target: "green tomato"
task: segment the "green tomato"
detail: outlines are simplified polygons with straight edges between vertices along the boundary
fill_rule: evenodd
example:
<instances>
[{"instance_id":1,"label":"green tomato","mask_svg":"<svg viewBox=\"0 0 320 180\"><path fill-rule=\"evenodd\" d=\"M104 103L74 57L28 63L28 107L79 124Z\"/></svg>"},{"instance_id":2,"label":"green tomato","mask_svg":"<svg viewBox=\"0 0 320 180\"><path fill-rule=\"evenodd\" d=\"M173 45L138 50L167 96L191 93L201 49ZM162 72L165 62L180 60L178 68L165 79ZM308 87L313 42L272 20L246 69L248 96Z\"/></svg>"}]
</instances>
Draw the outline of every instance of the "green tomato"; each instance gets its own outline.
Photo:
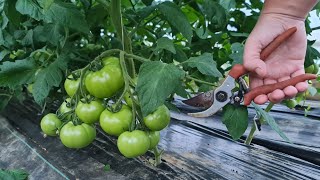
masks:
<instances>
[{"instance_id":1,"label":"green tomato","mask_svg":"<svg viewBox=\"0 0 320 180\"><path fill-rule=\"evenodd\" d=\"M71 97L75 94L79 86L80 82L80 78L79 78L76 80L71 80L72 76L73 75L69 75L67 79L65 80L64 87L68 95Z\"/></svg>"},{"instance_id":2,"label":"green tomato","mask_svg":"<svg viewBox=\"0 0 320 180\"><path fill-rule=\"evenodd\" d=\"M132 158L145 154L148 150L150 146L150 140L146 132L139 130L135 130L131 132L127 131L121 134L118 139L117 144L118 148L122 155L123 155L128 158Z\"/></svg>"},{"instance_id":3,"label":"green tomato","mask_svg":"<svg viewBox=\"0 0 320 180\"><path fill-rule=\"evenodd\" d=\"M89 72L85 79L85 85L88 92L92 95L98 98L107 98L112 96L123 87L124 83L124 81L120 65L119 59L114 57L109 57L111 58L106 58L102 61L104 66L101 70L94 72Z\"/></svg>"},{"instance_id":4,"label":"green tomato","mask_svg":"<svg viewBox=\"0 0 320 180\"><path fill-rule=\"evenodd\" d=\"M292 109L293 108L298 104L296 100L294 99L288 99L290 100L286 100L285 103L288 108Z\"/></svg>"},{"instance_id":5,"label":"green tomato","mask_svg":"<svg viewBox=\"0 0 320 180\"><path fill-rule=\"evenodd\" d=\"M122 107L120 110L120 111L114 113L106 109L101 113L100 118L100 124L103 130L107 133L111 135L118 136L122 133L128 130L131 124L133 116L132 113L131 109L127 106L126 105L122 105Z\"/></svg>"},{"instance_id":6,"label":"green tomato","mask_svg":"<svg viewBox=\"0 0 320 180\"><path fill-rule=\"evenodd\" d=\"M75 111L80 120L85 123L91 124L96 122L99 121L100 114L104 111L105 107L104 109L103 103L99 100L94 100L89 103L84 103L80 101L79 101Z\"/></svg>"},{"instance_id":7,"label":"green tomato","mask_svg":"<svg viewBox=\"0 0 320 180\"><path fill-rule=\"evenodd\" d=\"M158 144L160 140L160 132L158 131L150 131L148 134L150 141L150 145L149 149L151 150L155 148Z\"/></svg>"},{"instance_id":8,"label":"green tomato","mask_svg":"<svg viewBox=\"0 0 320 180\"><path fill-rule=\"evenodd\" d=\"M56 133L57 129L61 126L62 123L60 119L58 119L57 115L52 113L50 113L43 117L40 123L41 128L44 133L50 136L54 136L58 135Z\"/></svg>"},{"instance_id":9,"label":"green tomato","mask_svg":"<svg viewBox=\"0 0 320 180\"><path fill-rule=\"evenodd\" d=\"M129 107L132 107L133 102L131 97L129 93L130 92L126 92L124 96L124 99L126 103Z\"/></svg>"},{"instance_id":10,"label":"green tomato","mask_svg":"<svg viewBox=\"0 0 320 180\"><path fill-rule=\"evenodd\" d=\"M311 65L306 68L305 69L305 73L313 73L314 69L314 65Z\"/></svg>"},{"instance_id":11,"label":"green tomato","mask_svg":"<svg viewBox=\"0 0 320 180\"><path fill-rule=\"evenodd\" d=\"M64 114L68 112L72 111L72 108L69 107L68 108L67 103L70 104L71 102L71 98L67 98L61 105L59 109L59 113L62 114ZM68 120L71 116L71 113L67 116Z\"/></svg>"},{"instance_id":12,"label":"green tomato","mask_svg":"<svg viewBox=\"0 0 320 180\"><path fill-rule=\"evenodd\" d=\"M318 74L319 70L319 65L318 64L314 64L314 69L313 74Z\"/></svg>"},{"instance_id":13,"label":"green tomato","mask_svg":"<svg viewBox=\"0 0 320 180\"><path fill-rule=\"evenodd\" d=\"M144 120L145 125L151 130L154 131L159 131L165 128L170 122L170 112L168 108L164 105L163 105L159 107L158 106L157 110L145 117Z\"/></svg>"},{"instance_id":14,"label":"green tomato","mask_svg":"<svg viewBox=\"0 0 320 180\"><path fill-rule=\"evenodd\" d=\"M96 136L96 129L92 126L85 123L83 123L80 125L74 125L71 120L70 122L63 126L60 132L60 137L61 141L66 147L71 148L83 148L87 146L91 143L92 143Z\"/></svg>"}]
</instances>

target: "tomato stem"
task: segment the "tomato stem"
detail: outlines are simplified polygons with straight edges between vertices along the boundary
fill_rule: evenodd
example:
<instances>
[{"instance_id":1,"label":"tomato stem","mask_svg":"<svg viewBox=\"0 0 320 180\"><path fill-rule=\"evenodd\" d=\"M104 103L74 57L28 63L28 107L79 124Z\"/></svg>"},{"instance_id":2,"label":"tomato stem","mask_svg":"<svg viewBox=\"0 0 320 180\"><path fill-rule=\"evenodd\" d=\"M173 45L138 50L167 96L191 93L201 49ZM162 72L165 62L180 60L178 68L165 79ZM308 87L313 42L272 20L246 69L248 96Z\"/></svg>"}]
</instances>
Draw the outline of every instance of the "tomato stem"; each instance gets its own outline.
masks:
<instances>
[{"instance_id":1,"label":"tomato stem","mask_svg":"<svg viewBox=\"0 0 320 180\"><path fill-rule=\"evenodd\" d=\"M197 82L208 85L212 86L216 86L214 87L218 86L216 84L205 81L192 77L188 75L187 74L186 78L194 81Z\"/></svg>"},{"instance_id":2,"label":"tomato stem","mask_svg":"<svg viewBox=\"0 0 320 180\"><path fill-rule=\"evenodd\" d=\"M161 165L161 157L162 151L159 151L157 147L156 146L153 150L153 151L155 158L155 164L153 165L158 166L160 163Z\"/></svg>"},{"instance_id":3,"label":"tomato stem","mask_svg":"<svg viewBox=\"0 0 320 180\"><path fill-rule=\"evenodd\" d=\"M246 145L250 145L254 137L254 134L256 130L256 126L253 124L249 133L249 134L246 139L245 142ZM271 110L274 105L274 104L270 102L265 110L267 112L269 112ZM259 119L260 122L262 123L264 120L262 116L260 116Z\"/></svg>"}]
</instances>

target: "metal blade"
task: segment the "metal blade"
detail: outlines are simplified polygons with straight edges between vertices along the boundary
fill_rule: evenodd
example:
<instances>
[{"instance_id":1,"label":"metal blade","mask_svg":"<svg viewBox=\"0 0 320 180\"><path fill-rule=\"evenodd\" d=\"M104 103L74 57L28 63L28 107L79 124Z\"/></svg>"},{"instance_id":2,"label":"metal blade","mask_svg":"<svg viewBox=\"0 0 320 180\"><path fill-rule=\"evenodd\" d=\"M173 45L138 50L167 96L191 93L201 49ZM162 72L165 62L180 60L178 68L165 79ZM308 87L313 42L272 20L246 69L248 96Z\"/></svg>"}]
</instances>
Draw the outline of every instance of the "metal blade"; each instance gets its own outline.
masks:
<instances>
[{"instance_id":1,"label":"metal blade","mask_svg":"<svg viewBox=\"0 0 320 180\"><path fill-rule=\"evenodd\" d=\"M196 107L200 107L209 108L213 103L214 97L213 99L214 90L210 90L212 91L205 92L186 100L183 100L182 102L188 105Z\"/></svg>"},{"instance_id":2,"label":"metal blade","mask_svg":"<svg viewBox=\"0 0 320 180\"><path fill-rule=\"evenodd\" d=\"M214 114L220 109L230 102L232 98L232 91L235 87L235 80L233 77L229 76L227 76L227 77L221 86L214 90L214 101L212 105L206 110L201 112L193 113L188 113L188 115L190 115L194 117L208 117Z\"/></svg>"}]
</instances>

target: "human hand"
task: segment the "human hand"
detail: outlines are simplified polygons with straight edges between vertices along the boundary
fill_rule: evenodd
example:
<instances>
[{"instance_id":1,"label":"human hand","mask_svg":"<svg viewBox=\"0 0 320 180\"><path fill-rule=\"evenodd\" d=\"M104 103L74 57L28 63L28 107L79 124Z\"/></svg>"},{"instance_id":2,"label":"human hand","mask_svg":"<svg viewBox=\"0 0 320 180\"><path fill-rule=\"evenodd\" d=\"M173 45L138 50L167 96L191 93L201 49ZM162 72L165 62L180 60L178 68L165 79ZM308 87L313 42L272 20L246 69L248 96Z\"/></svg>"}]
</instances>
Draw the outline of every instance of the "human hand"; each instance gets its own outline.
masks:
<instances>
[{"instance_id":1,"label":"human hand","mask_svg":"<svg viewBox=\"0 0 320 180\"><path fill-rule=\"evenodd\" d=\"M266 14L262 14L258 22L248 38L246 42L244 54L244 65L251 73L249 74L250 84L250 88L253 88L268 84L272 84L286 80L305 73L304 70L304 63L307 41L304 23L304 19L277 13L270 13ZM294 97L298 92L302 92L306 90L309 85L305 82L301 82L293 86L289 86L281 90L279 89L275 90L271 93L257 96L254 100L255 103L262 104L268 101L268 100L274 103L278 103L285 99ZM260 54L263 49L279 35L291 27L297 27L297 32L292 35L289 39L284 42L264 61L260 59Z\"/></svg>"}]
</instances>

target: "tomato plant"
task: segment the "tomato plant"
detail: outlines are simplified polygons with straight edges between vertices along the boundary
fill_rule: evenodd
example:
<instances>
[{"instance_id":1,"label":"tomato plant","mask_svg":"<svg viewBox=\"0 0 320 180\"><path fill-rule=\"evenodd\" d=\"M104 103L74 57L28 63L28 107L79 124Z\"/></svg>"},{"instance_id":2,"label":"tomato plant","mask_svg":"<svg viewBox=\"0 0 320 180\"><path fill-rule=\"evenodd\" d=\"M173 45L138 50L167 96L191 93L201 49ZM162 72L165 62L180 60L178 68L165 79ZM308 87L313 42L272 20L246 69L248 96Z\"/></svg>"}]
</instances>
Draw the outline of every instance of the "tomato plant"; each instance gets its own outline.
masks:
<instances>
[{"instance_id":1,"label":"tomato plant","mask_svg":"<svg viewBox=\"0 0 320 180\"><path fill-rule=\"evenodd\" d=\"M170 122L170 112L168 108L164 105L158 107L154 112L150 114L145 117L144 118L144 122L145 124L150 130L155 131L159 131L165 128Z\"/></svg>"},{"instance_id":2,"label":"tomato plant","mask_svg":"<svg viewBox=\"0 0 320 180\"><path fill-rule=\"evenodd\" d=\"M160 140L160 132L158 131L150 131L148 134L148 135L150 139L150 145L149 149L151 149L151 150L155 148L158 144Z\"/></svg>"},{"instance_id":3,"label":"tomato plant","mask_svg":"<svg viewBox=\"0 0 320 180\"><path fill-rule=\"evenodd\" d=\"M170 115L167 107L174 107L172 101L176 95L187 99L194 94L211 90L222 82L224 76L234 64L241 64L244 48L244 43L257 21L263 4L261 1L230 0L226 1L210 0L179 0L167 1L137 0L68 0L61 1L24 0L4 0L1 7L0 50L0 111L12 100L22 100L30 95L27 90L32 91L33 100L44 109L48 109L53 102L67 100L60 105L57 118L62 120L60 132L62 142L73 148L83 147L94 140L93 127L83 122L94 123L102 109L95 101L89 101L91 96L101 99L107 109L102 112L99 118L102 129L109 134L117 136L123 133L129 134L137 131L157 131L166 127L170 121ZM239 106L226 106L223 112L223 121L234 140L240 138L249 126L247 107ZM320 58L320 54L315 45L315 41L308 40L304 67L310 72L317 73L316 59ZM265 112L271 110L271 103L265 111L255 107L256 111L263 115L260 122L268 122L285 140L285 136L276 125L274 119ZM92 134L81 138L74 136L62 136L61 133L73 128L76 133L82 127L86 127ZM308 93L303 93L294 99L299 102L305 100L307 94L314 95L320 90L310 85ZM308 16L306 23L306 31L308 35L320 27L313 27ZM246 144L250 144L255 130L253 125ZM124 152L129 156L139 156L142 152ZM158 163L160 153L154 147L154 152ZM319 16L319 6L315 6L316 16ZM96 107L98 111L88 110L92 107ZM123 98L129 107L122 104ZM67 97L63 89L68 93Z\"/></svg>"},{"instance_id":4,"label":"tomato plant","mask_svg":"<svg viewBox=\"0 0 320 180\"><path fill-rule=\"evenodd\" d=\"M85 123L79 124L81 125L74 125L71 121L64 125L60 131L60 137L61 141L66 147L71 148L82 148L87 146L95 139L96 135L96 128L91 125L89 125Z\"/></svg>"},{"instance_id":5,"label":"tomato plant","mask_svg":"<svg viewBox=\"0 0 320 180\"><path fill-rule=\"evenodd\" d=\"M85 79L85 85L89 93L94 96L98 98L106 98L110 97L120 89L124 84L123 78L120 66L119 59L114 57L110 57L102 60L103 67L99 70L95 72L89 72Z\"/></svg>"},{"instance_id":6,"label":"tomato plant","mask_svg":"<svg viewBox=\"0 0 320 180\"><path fill-rule=\"evenodd\" d=\"M126 157L131 158L136 157L142 155L146 153L150 146L150 140L146 132L139 130L134 130L136 131L128 132L128 131L121 134L118 139L117 144L119 151Z\"/></svg>"},{"instance_id":7,"label":"tomato plant","mask_svg":"<svg viewBox=\"0 0 320 180\"><path fill-rule=\"evenodd\" d=\"M104 110L104 107L102 101L98 100L93 100L89 102L84 102L80 101L77 106L75 112L79 119L83 122L89 124L95 123L95 122L99 121L100 115Z\"/></svg>"},{"instance_id":8,"label":"tomato plant","mask_svg":"<svg viewBox=\"0 0 320 180\"><path fill-rule=\"evenodd\" d=\"M50 136L55 136L57 135L57 131L59 127L60 127L62 123L60 119L55 115L57 114L50 113L46 115L45 115L42 119L40 123L41 129L44 133Z\"/></svg>"},{"instance_id":9,"label":"tomato plant","mask_svg":"<svg viewBox=\"0 0 320 180\"><path fill-rule=\"evenodd\" d=\"M117 112L111 112L110 110L106 109L101 113L100 120L100 124L103 130L107 133L111 135L118 136L129 129L132 122L132 119L133 117L131 109L127 106L126 105L122 105L122 108Z\"/></svg>"}]
</instances>

